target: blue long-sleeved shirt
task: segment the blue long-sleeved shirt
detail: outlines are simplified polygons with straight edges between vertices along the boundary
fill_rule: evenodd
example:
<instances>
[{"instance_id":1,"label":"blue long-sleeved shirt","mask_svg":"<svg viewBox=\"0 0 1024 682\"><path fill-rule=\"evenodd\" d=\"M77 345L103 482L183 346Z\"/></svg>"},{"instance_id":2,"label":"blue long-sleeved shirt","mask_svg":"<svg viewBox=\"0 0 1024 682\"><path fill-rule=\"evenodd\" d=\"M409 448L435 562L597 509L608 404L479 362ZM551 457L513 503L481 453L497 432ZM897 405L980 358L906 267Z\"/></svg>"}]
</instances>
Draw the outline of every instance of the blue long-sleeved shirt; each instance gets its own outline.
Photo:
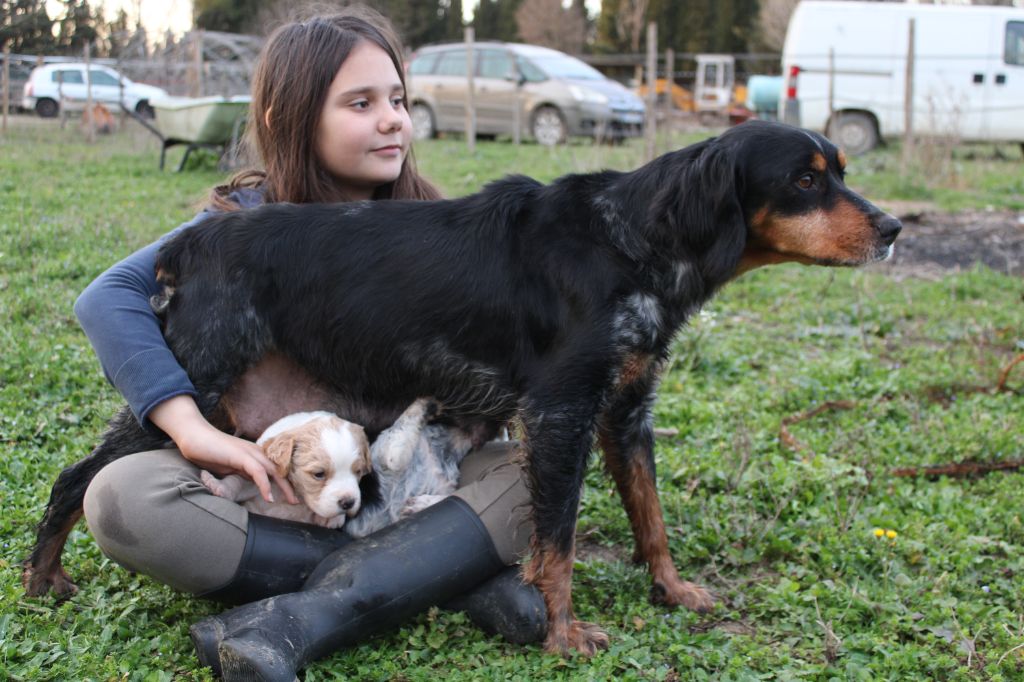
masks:
<instances>
[{"instance_id":1,"label":"blue long-sleeved shirt","mask_svg":"<svg viewBox=\"0 0 1024 682\"><path fill-rule=\"evenodd\" d=\"M198 224L215 212L208 208L156 242L143 248L111 267L94 280L76 300L74 311L100 362L106 377L122 395L141 424L149 426L148 415L155 406L177 395L196 395L196 390L164 340L159 321L150 304L150 298L162 290L155 277L155 257L162 243L172 235ZM245 209L263 204L263 194L259 190L244 188L232 193L231 198Z\"/></svg>"}]
</instances>

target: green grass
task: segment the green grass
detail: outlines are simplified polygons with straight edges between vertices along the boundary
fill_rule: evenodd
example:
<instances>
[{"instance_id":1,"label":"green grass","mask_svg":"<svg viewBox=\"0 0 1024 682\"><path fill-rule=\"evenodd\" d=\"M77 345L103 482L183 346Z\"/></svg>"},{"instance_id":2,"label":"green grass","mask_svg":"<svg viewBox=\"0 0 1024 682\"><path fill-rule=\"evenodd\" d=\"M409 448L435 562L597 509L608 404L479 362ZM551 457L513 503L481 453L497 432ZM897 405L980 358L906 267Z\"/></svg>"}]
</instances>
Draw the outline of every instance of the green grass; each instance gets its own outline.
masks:
<instances>
[{"instance_id":1,"label":"green grass","mask_svg":"<svg viewBox=\"0 0 1024 682\"><path fill-rule=\"evenodd\" d=\"M787 266L748 274L725 289L680 336L656 408L657 426L678 428L678 436L658 441L658 475L672 549L680 571L714 589L720 605L709 617L651 606L645 572L629 563L632 538L611 482L595 468L588 476L580 523L575 598L579 616L609 626L613 646L593 659L562 659L486 637L458 614L430 612L388 635L314 665L304 679L453 680L641 679L646 680L1018 680L1023 679L1024 601L1023 474L999 472L973 481L894 478L893 467L968 460L998 461L1024 457L1023 368L1010 377L1017 394L971 390L994 385L999 369L1024 349L1024 281L980 268L934 281L894 281L878 273ZM105 560L82 525L71 536L65 559L82 592L66 602L24 598L17 574L52 482L61 467L87 454L117 402L73 316L72 304L79 291L106 266L193 215L195 203L220 176L205 168L181 174L156 170L157 144L143 135L122 134L90 146L48 122L17 118L10 134L0 138L0 477L0 596L0 678L20 680L208 680L209 671L198 668L187 634L188 625L218 608L179 594ZM566 172L637 165L639 144L598 148L583 144L557 149L480 143L472 158L458 139L420 145L420 168L454 196L508 172L523 172L545 180ZM809 450L795 453L778 441L782 419L837 399L853 401L853 409L826 412L788 427ZM1003 206L1021 202L1019 162L969 161L965 164L1003 169L978 175L1017 183ZM998 192L993 180L958 191L982 205ZM896 529L896 540L874 538L874 528ZM865 174L857 160L852 180L857 187Z\"/></svg>"}]
</instances>

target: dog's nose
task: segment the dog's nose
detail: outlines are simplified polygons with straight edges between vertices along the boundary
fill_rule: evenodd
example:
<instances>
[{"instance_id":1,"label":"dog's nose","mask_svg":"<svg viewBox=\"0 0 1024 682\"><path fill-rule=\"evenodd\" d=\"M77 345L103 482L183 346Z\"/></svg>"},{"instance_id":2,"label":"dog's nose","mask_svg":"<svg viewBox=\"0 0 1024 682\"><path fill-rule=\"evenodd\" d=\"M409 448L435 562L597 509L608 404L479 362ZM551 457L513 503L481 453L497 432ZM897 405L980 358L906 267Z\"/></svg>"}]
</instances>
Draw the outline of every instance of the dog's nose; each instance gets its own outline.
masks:
<instances>
[{"instance_id":1,"label":"dog's nose","mask_svg":"<svg viewBox=\"0 0 1024 682\"><path fill-rule=\"evenodd\" d=\"M338 501L339 507L344 511L348 511L352 509L355 504L355 500L351 498L343 498Z\"/></svg>"},{"instance_id":2,"label":"dog's nose","mask_svg":"<svg viewBox=\"0 0 1024 682\"><path fill-rule=\"evenodd\" d=\"M902 228L901 222L896 218L889 214L885 214L876 225L879 234L886 245L891 245L895 240Z\"/></svg>"}]
</instances>

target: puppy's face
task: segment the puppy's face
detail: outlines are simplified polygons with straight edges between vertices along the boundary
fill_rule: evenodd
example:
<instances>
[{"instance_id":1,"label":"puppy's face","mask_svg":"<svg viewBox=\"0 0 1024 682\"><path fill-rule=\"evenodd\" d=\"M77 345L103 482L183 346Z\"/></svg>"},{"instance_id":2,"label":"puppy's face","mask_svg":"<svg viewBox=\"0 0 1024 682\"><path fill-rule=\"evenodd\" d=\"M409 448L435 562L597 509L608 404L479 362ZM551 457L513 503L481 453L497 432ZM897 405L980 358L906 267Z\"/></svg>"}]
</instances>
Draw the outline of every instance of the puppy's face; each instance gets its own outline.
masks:
<instances>
[{"instance_id":1,"label":"puppy's face","mask_svg":"<svg viewBox=\"0 0 1024 682\"><path fill-rule=\"evenodd\" d=\"M352 517L359 511L361 503L359 480L371 471L369 444L362 427L335 417L320 417L268 439L263 445L266 455L278 468L278 474L287 477L300 501L321 517L332 518L343 514Z\"/></svg>"},{"instance_id":2,"label":"puppy's face","mask_svg":"<svg viewBox=\"0 0 1024 682\"><path fill-rule=\"evenodd\" d=\"M741 263L741 271L767 264L794 261L808 264L854 266L885 259L891 254L893 243L901 228L901 223L846 187L844 180L846 156L822 135L789 126L753 121L736 127L721 137L735 145L737 169L743 182L742 204L748 227L747 243Z\"/></svg>"}]
</instances>

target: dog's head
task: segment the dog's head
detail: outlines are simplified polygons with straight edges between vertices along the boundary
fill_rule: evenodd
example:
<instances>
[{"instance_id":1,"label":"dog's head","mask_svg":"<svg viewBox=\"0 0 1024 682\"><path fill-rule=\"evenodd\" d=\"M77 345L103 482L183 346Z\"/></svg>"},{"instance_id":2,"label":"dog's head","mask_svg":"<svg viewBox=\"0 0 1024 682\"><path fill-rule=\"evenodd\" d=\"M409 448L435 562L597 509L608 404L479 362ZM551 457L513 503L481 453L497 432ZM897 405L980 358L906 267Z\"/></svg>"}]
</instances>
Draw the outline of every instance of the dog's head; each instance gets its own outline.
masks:
<instances>
[{"instance_id":1,"label":"dog's head","mask_svg":"<svg viewBox=\"0 0 1024 682\"><path fill-rule=\"evenodd\" d=\"M300 422L260 441L266 455L277 467L277 473L290 481L298 498L315 513L324 518L333 518L343 514L352 518L361 508L360 479L372 471L368 439L361 427L331 415L322 414Z\"/></svg>"},{"instance_id":2,"label":"dog's head","mask_svg":"<svg viewBox=\"0 0 1024 682\"><path fill-rule=\"evenodd\" d=\"M846 158L842 151L819 134L779 123L751 120L697 146L699 152L684 175L688 196L697 198L680 208L678 219L695 241L688 246L694 251L703 253L704 272L719 281L763 265L788 262L837 266L856 266L887 258L892 253L892 245L901 228L900 222L845 186L844 177Z\"/></svg>"}]
</instances>

